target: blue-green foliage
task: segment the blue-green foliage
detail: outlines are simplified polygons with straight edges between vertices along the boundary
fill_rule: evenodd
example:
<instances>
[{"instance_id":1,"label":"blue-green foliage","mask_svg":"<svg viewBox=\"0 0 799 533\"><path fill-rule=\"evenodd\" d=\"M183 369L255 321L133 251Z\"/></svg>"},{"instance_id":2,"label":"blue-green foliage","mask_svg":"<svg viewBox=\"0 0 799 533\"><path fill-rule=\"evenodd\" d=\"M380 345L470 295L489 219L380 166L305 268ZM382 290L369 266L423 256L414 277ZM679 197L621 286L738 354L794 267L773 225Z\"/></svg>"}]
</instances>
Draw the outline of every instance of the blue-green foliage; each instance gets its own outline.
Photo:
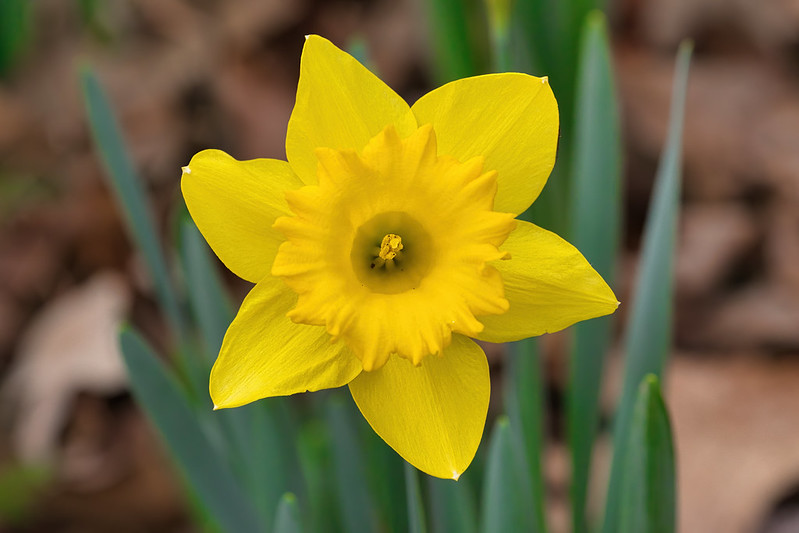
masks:
<instances>
[{"instance_id":1,"label":"blue-green foliage","mask_svg":"<svg viewBox=\"0 0 799 533\"><path fill-rule=\"evenodd\" d=\"M587 17L583 32L579 65L574 134L576 146L572 152L572 242L604 279L613 287L621 229L621 138L609 43L604 15L594 11ZM599 398L606 352L612 338L613 316L594 319L574 325L570 357L566 401L567 415L566 426L572 466L570 490L573 530L577 533L584 533L589 529L585 511L593 444L599 421Z\"/></svg>"},{"instance_id":2,"label":"blue-green foliage","mask_svg":"<svg viewBox=\"0 0 799 533\"><path fill-rule=\"evenodd\" d=\"M657 377L650 374L644 378L638 388L626 448L628 453L621 459L623 463L620 496L619 533L671 533L675 531L676 509L675 460L670 422Z\"/></svg>"},{"instance_id":3,"label":"blue-green foliage","mask_svg":"<svg viewBox=\"0 0 799 533\"><path fill-rule=\"evenodd\" d=\"M621 487L635 399L638 385L647 374L653 374L661 379L671 345L673 285L673 271L680 192L681 174L682 131L691 49L691 44L683 44L678 55L674 84L668 135L656 178L650 210L645 229L635 297L626 334L624 376L622 395L616 415L614 431L614 449L603 529L603 533L615 533L619 527L619 514L622 510Z\"/></svg>"}]
</instances>

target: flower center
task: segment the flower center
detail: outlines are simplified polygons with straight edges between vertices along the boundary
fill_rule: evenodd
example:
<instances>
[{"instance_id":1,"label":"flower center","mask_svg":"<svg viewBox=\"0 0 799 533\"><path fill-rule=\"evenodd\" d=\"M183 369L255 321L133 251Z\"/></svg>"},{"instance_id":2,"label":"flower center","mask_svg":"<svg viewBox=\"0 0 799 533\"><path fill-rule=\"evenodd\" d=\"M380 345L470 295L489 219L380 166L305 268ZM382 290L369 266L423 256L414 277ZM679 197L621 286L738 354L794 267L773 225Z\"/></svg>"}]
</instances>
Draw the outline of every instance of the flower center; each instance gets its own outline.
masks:
<instances>
[{"instance_id":1,"label":"flower center","mask_svg":"<svg viewBox=\"0 0 799 533\"><path fill-rule=\"evenodd\" d=\"M385 266L388 271L395 267L395 261L400 261L402 258L402 251L404 247L402 243L402 238L398 235L391 233L384 235L377 255L371 264L371 268L381 267Z\"/></svg>"},{"instance_id":2,"label":"flower center","mask_svg":"<svg viewBox=\"0 0 799 533\"><path fill-rule=\"evenodd\" d=\"M435 252L429 233L413 218L402 212L390 211L376 215L361 225L355 233L350 256L353 271L360 282L374 292L384 294L396 294L417 288L429 271Z\"/></svg>"}]
</instances>

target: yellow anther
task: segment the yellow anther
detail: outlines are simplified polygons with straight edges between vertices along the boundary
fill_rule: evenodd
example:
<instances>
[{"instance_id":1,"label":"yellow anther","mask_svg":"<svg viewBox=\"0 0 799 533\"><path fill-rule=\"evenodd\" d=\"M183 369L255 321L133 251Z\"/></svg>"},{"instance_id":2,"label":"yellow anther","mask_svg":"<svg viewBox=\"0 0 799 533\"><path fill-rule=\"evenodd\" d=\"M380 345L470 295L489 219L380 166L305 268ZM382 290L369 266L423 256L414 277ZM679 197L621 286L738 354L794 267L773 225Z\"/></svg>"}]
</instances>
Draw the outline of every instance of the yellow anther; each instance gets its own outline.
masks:
<instances>
[{"instance_id":1,"label":"yellow anther","mask_svg":"<svg viewBox=\"0 0 799 533\"><path fill-rule=\"evenodd\" d=\"M395 234L388 234L383 237L379 254L379 257L386 261L394 259L404 247L401 237Z\"/></svg>"},{"instance_id":2,"label":"yellow anther","mask_svg":"<svg viewBox=\"0 0 799 533\"><path fill-rule=\"evenodd\" d=\"M404 247L400 236L392 233L384 235L377 255L371 264L371 268L386 266L389 269L394 267L394 260L397 259Z\"/></svg>"}]
</instances>

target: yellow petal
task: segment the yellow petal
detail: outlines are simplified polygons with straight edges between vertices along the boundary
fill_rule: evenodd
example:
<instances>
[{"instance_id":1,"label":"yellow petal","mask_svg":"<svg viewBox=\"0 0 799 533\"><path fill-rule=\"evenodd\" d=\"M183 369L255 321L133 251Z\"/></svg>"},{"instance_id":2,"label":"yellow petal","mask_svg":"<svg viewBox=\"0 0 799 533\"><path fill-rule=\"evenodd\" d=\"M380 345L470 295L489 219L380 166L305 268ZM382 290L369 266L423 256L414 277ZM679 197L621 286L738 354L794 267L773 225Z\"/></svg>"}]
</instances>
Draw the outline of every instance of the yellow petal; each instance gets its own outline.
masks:
<instances>
[{"instance_id":1,"label":"yellow petal","mask_svg":"<svg viewBox=\"0 0 799 533\"><path fill-rule=\"evenodd\" d=\"M510 302L510 308L505 314L479 317L486 328L478 335L479 339L494 342L507 342L561 330L579 321L613 313L619 305L613 292L577 249L553 233L523 221L518 221L518 225L500 249L510 253L511 259L491 263L502 274L505 290L505 298Z\"/></svg>"},{"instance_id":2,"label":"yellow petal","mask_svg":"<svg viewBox=\"0 0 799 533\"><path fill-rule=\"evenodd\" d=\"M485 156L484 171L498 170L498 188L494 206L495 210L517 214L523 212L535 199L542 189L554 165L559 131L559 121L557 104L546 78L538 78L518 73L502 73L461 79L447 84L423 96L411 107L419 124L432 124L438 137L438 153L450 155L461 161L465 161L475 156Z\"/></svg>"},{"instance_id":3,"label":"yellow petal","mask_svg":"<svg viewBox=\"0 0 799 533\"><path fill-rule=\"evenodd\" d=\"M372 137L380 132L389 124L394 124L402 137L409 135L416 127L416 121L406 102L385 84L356 60L322 37L311 35L306 39L301 59L300 75L295 106L288 125L286 144L287 158L294 170L306 184L316 184L317 159L315 149L321 147L336 149L350 149L360 152Z\"/></svg>"},{"instance_id":4,"label":"yellow petal","mask_svg":"<svg viewBox=\"0 0 799 533\"><path fill-rule=\"evenodd\" d=\"M287 162L267 159L238 161L220 150L205 150L195 155L187 167L183 168L181 187L189 212L203 235L223 263L235 274L251 282L257 282L269 273L278 247L284 239L283 235L272 227L276 218L291 213L285 200L285 191L303 186Z\"/></svg>"},{"instance_id":5,"label":"yellow petal","mask_svg":"<svg viewBox=\"0 0 799 533\"><path fill-rule=\"evenodd\" d=\"M226 333L221 350L210 375L210 395L217 408L236 407L265 397L286 395L342 386L349 382L361 372L361 364L343 343L332 343L323 327L295 324L286 317L286 313L296 304L297 296L280 279L268 276L255 286L245 299L236 317Z\"/></svg>"},{"instance_id":6,"label":"yellow petal","mask_svg":"<svg viewBox=\"0 0 799 533\"><path fill-rule=\"evenodd\" d=\"M420 470L437 477L455 479L469 466L479 445L486 419L490 392L489 370L486 358L481 348L468 338L460 335L452 335L452 342L441 357L426 357L418 367L406 359L392 356L384 366L374 372L363 372L349 384L353 398L366 419L379 436L407 461Z\"/></svg>"}]
</instances>

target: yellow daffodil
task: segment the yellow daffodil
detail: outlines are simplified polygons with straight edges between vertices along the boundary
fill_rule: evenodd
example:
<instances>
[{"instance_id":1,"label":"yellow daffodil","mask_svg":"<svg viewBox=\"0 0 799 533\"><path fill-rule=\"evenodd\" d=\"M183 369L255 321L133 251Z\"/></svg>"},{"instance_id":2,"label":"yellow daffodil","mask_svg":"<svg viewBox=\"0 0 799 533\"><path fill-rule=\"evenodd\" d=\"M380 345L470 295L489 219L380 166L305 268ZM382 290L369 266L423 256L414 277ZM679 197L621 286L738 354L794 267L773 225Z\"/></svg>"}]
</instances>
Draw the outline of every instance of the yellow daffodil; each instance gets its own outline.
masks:
<instances>
[{"instance_id":1,"label":"yellow daffodil","mask_svg":"<svg viewBox=\"0 0 799 533\"><path fill-rule=\"evenodd\" d=\"M235 407L263 398L348 385L356 404L375 431L407 461L433 476L457 479L472 460L482 436L491 389L485 352L472 339L503 343L562 329L581 320L612 313L618 304L613 292L576 249L551 232L514 218L536 200L554 164L558 133L558 108L547 79L514 73L480 76L452 82L425 95L411 107L356 60L319 36L308 36L303 51L296 103L288 126L286 148L288 162L266 159L239 161L216 149L199 152L183 170L182 190L191 215L216 254L236 274L254 284L227 333L210 378L210 394L217 408Z\"/></svg>"}]
</instances>

